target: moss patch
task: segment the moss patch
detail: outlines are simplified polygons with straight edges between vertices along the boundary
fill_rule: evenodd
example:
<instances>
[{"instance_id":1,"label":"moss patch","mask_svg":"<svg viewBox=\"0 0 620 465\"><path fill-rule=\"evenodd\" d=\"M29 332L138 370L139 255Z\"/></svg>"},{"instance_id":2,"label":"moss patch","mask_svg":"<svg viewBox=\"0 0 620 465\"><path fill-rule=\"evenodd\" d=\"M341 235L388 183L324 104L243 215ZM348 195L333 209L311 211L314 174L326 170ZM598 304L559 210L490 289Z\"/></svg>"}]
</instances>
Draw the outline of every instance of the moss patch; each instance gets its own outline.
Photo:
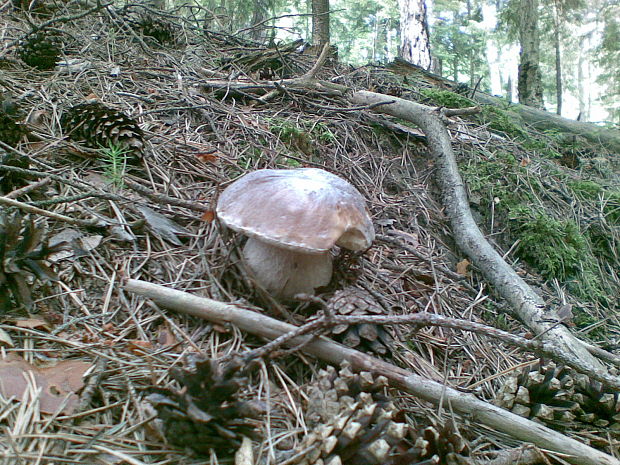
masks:
<instances>
[{"instance_id":1,"label":"moss patch","mask_svg":"<svg viewBox=\"0 0 620 465\"><path fill-rule=\"evenodd\" d=\"M516 249L516 255L538 270L545 278L550 279L556 278L562 281L573 278L578 274L582 260L587 253L586 239L581 235L578 225L571 220L558 220L543 212L533 212L530 208L519 206L511 210L510 215L511 227L520 241Z\"/></svg>"}]
</instances>

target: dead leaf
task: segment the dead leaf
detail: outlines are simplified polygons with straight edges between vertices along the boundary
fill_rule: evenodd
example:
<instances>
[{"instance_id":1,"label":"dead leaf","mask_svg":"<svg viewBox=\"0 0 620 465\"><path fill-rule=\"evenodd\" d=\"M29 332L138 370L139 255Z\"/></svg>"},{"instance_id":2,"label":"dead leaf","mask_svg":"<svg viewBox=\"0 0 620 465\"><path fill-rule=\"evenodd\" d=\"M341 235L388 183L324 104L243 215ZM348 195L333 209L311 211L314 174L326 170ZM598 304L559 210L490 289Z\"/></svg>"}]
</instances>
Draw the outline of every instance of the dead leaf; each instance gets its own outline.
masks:
<instances>
[{"instance_id":1,"label":"dead leaf","mask_svg":"<svg viewBox=\"0 0 620 465\"><path fill-rule=\"evenodd\" d=\"M35 110L29 114L26 121L29 125L36 128L41 129L45 128L48 122L49 118L49 113L45 110Z\"/></svg>"},{"instance_id":2,"label":"dead leaf","mask_svg":"<svg viewBox=\"0 0 620 465\"><path fill-rule=\"evenodd\" d=\"M413 273L412 276L415 280L419 281L429 286L435 286L436 284L435 278L431 275L420 273Z\"/></svg>"},{"instance_id":3,"label":"dead leaf","mask_svg":"<svg viewBox=\"0 0 620 465\"><path fill-rule=\"evenodd\" d=\"M572 304L567 303L567 304L562 305L557 311L557 313L562 322L563 322L569 325L574 325L573 321L572 321L574 316L573 313L572 308Z\"/></svg>"},{"instance_id":4,"label":"dead leaf","mask_svg":"<svg viewBox=\"0 0 620 465\"><path fill-rule=\"evenodd\" d=\"M380 219L375 221L375 224L386 227L388 226L392 226L396 221L396 220L392 218L389 218L385 219Z\"/></svg>"},{"instance_id":5,"label":"dead leaf","mask_svg":"<svg viewBox=\"0 0 620 465\"><path fill-rule=\"evenodd\" d=\"M128 340L128 347L134 354L141 355L149 352L153 349L153 345L150 341L136 340Z\"/></svg>"},{"instance_id":6,"label":"dead leaf","mask_svg":"<svg viewBox=\"0 0 620 465\"><path fill-rule=\"evenodd\" d=\"M471 263L468 259L464 259L456 264L456 272L461 275L466 277L470 275L468 268Z\"/></svg>"},{"instance_id":7,"label":"dead leaf","mask_svg":"<svg viewBox=\"0 0 620 465\"><path fill-rule=\"evenodd\" d=\"M195 154L196 158L197 158L201 161L207 163L216 163L219 161L219 157L215 154L215 150L210 152L199 152Z\"/></svg>"},{"instance_id":8,"label":"dead leaf","mask_svg":"<svg viewBox=\"0 0 620 465\"><path fill-rule=\"evenodd\" d=\"M23 319L18 319L14 321L15 326L22 328L35 329L42 329L46 330L46 331L50 329L48 322L42 319L34 318L25 318Z\"/></svg>"},{"instance_id":9,"label":"dead leaf","mask_svg":"<svg viewBox=\"0 0 620 465\"><path fill-rule=\"evenodd\" d=\"M110 332L114 333L116 329L115 325L113 323L109 322L107 323L105 323L102 327L102 331L106 332Z\"/></svg>"},{"instance_id":10,"label":"dead leaf","mask_svg":"<svg viewBox=\"0 0 620 465\"><path fill-rule=\"evenodd\" d=\"M525 167L529 165L531 161L529 157L525 157L521 159L520 164L521 167Z\"/></svg>"},{"instance_id":11,"label":"dead leaf","mask_svg":"<svg viewBox=\"0 0 620 465\"><path fill-rule=\"evenodd\" d=\"M99 235L85 236L80 232L72 228L66 228L50 238L49 242L50 246L57 246L58 251L49 255L47 259L54 263L71 257L76 258L89 255L89 252L99 246L104 236Z\"/></svg>"},{"instance_id":12,"label":"dead leaf","mask_svg":"<svg viewBox=\"0 0 620 465\"><path fill-rule=\"evenodd\" d=\"M41 412L54 413L63 405L61 414L72 414L79 402L79 398L76 393L84 386L83 376L91 367L92 363L76 360L68 360L60 361L56 365L42 368L37 368L15 354L8 354L6 358L0 360L0 391L5 398L13 397L21 401L25 399L29 384L28 373L32 372L36 388L40 389L39 403Z\"/></svg>"},{"instance_id":13,"label":"dead leaf","mask_svg":"<svg viewBox=\"0 0 620 465\"><path fill-rule=\"evenodd\" d=\"M14 344L9 334L5 332L1 327L0 329L0 346L5 345L3 346L10 347L14 347Z\"/></svg>"},{"instance_id":14,"label":"dead leaf","mask_svg":"<svg viewBox=\"0 0 620 465\"><path fill-rule=\"evenodd\" d=\"M176 338L170 329L166 325L161 325L158 331L158 337L157 342L159 346L164 347L170 347L176 345L178 342Z\"/></svg>"},{"instance_id":15,"label":"dead leaf","mask_svg":"<svg viewBox=\"0 0 620 465\"><path fill-rule=\"evenodd\" d=\"M415 247L419 246L419 240L417 235L407 232L395 229L390 230L390 234L395 236L401 239L406 243Z\"/></svg>"},{"instance_id":16,"label":"dead leaf","mask_svg":"<svg viewBox=\"0 0 620 465\"><path fill-rule=\"evenodd\" d=\"M176 223L165 216L145 206L139 205L135 207L144 217L151 232L159 236L163 239L175 245L179 246L183 244L178 237L178 235L188 236L190 233L187 229Z\"/></svg>"},{"instance_id":17,"label":"dead leaf","mask_svg":"<svg viewBox=\"0 0 620 465\"><path fill-rule=\"evenodd\" d=\"M215 215L214 211L210 210L208 210L203 213L201 217L201 220L209 223L213 221L215 217Z\"/></svg>"}]
</instances>

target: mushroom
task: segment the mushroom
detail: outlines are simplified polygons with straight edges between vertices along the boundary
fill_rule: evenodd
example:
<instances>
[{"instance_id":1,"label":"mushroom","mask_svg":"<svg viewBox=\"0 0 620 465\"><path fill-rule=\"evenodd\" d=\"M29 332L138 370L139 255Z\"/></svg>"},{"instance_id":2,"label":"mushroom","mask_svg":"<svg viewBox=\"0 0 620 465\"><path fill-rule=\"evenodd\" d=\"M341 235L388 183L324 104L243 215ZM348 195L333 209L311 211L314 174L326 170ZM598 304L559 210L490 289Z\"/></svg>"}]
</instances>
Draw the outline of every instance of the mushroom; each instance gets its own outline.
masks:
<instances>
[{"instance_id":1,"label":"mushroom","mask_svg":"<svg viewBox=\"0 0 620 465\"><path fill-rule=\"evenodd\" d=\"M312 294L316 288L328 284L332 274L332 256L329 250L335 245L355 251L366 250L374 239L374 229L363 197L351 184L335 175L323 170L314 168L287 169L265 169L252 172L236 180L221 193L216 208L218 219L228 227L249 236L242 253L257 282L271 294L279 299L289 299L299 293Z\"/></svg>"}]
</instances>

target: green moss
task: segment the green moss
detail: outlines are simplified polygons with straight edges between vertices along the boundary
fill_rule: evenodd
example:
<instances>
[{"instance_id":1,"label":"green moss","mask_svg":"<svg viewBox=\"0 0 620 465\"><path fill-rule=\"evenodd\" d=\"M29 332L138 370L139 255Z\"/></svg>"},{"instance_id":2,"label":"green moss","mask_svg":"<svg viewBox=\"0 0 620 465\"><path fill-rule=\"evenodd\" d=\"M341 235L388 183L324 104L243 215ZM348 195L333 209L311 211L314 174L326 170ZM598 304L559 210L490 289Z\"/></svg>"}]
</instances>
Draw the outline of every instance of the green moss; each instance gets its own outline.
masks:
<instances>
[{"instance_id":1,"label":"green moss","mask_svg":"<svg viewBox=\"0 0 620 465\"><path fill-rule=\"evenodd\" d=\"M487 125L489 129L506 134L506 135L526 141L531 140L527 133L507 112L492 106L488 105L482 107L482 123Z\"/></svg>"},{"instance_id":2,"label":"green moss","mask_svg":"<svg viewBox=\"0 0 620 465\"><path fill-rule=\"evenodd\" d=\"M480 198L482 207L487 208L492 200L496 202L496 210L506 213L516 206L531 200L531 189L519 189L522 183L521 178L527 174L513 155L507 152L499 152L486 160L482 160L461 167L461 171L471 193Z\"/></svg>"},{"instance_id":3,"label":"green moss","mask_svg":"<svg viewBox=\"0 0 620 465\"><path fill-rule=\"evenodd\" d=\"M305 131L289 120L281 118L270 118L268 121L270 131L275 135L279 137L281 141L287 144L296 143L302 139L304 140L304 144L308 142L309 136Z\"/></svg>"},{"instance_id":4,"label":"green moss","mask_svg":"<svg viewBox=\"0 0 620 465\"><path fill-rule=\"evenodd\" d=\"M599 184L593 181L585 180L578 180L574 181L570 181L567 183L570 188L575 194L581 198L591 199L597 197L599 193L603 191L603 187Z\"/></svg>"},{"instance_id":5,"label":"green moss","mask_svg":"<svg viewBox=\"0 0 620 465\"><path fill-rule=\"evenodd\" d=\"M556 279L563 281L574 277L579 273L582 262L587 254L587 243L576 224L571 220L557 220L542 212L535 212L525 207L517 207L510 212L511 225L520 241L515 252L523 260L535 268L547 279Z\"/></svg>"},{"instance_id":6,"label":"green moss","mask_svg":"<svg viewBox=\"0 0 620 465\"><path fill-rule=\"evenodd\" d=\"M459 94L445 90L433 89L421 89L420 94L435 105L450 108L464 108L478 105L475 102Z\"/></svg>"}]
</instances>

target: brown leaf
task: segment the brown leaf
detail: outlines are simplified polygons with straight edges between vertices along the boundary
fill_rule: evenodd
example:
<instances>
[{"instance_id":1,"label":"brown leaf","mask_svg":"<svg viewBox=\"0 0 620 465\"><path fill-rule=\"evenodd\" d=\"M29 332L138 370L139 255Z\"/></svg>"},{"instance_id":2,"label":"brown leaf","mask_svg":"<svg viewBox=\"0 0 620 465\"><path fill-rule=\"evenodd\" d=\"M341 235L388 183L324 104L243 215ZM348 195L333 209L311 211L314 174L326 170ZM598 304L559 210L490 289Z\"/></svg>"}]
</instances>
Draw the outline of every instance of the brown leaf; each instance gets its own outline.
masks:
<instances>
[{"instance_id":1,"label":"brown leaf","mask_svg":"<svg viewBox=\"0 0 620 465\"><path fill-rule=\"evenodd\" d=\"M159 346L168 347L172 346L178 343L177 339L169 328L165 325L161 325L158 330L158 335L157 342Z\"/></svg>"},{"instance_id":2,"label":"brown leaf","mask_svg":"<svg viewBox=\"0 0 620 465\"><path fill-rule=\"evenodd\" d=\"M135 354L139 355L147 353L153 349L153 345L150 341L136 340L128 340L128 348Z\"/></svg>"},{"instance_id":3,"label":"brown leaf","mask_svg":"<svg viewBox=\"0 0 620 465\"><path fill-rule=\"evenodd\" d=\"M436 283L434 277L431 275L419 273L414 273L413 276L416 280L426 284L429 286L434 286Z\"/></svg>"},{"instance_id":4,"label":"brown leaf","mask_svg":"<svg viewBox=\"0 0 620 465\"><path fill-rule=\"evenodd\" d=\"M15 326L22 328L35 329L40 329L49 330L50 328L48 322L42 319L34 318L26 318L20 319L14 321Z\"/></svg>"},{"instance_id":5,"label":"brown leaf","mask_svg":"<svg viewBox=\"0 0 620 465\"><path fill-rule=\"evenodd\" d=\"M212 210L208 210L203 213L201 217L201 220L209 223L213 221L215 217L215 212Z\"/></svg>"},{"instance_id":6,"label":"brown leaf","mask_svg":"<svg viewBox=\"0 0 620 465\"><path fill-rule=\"evenodd\" d=\"M468 259L464 259L456 264L456 272L461 275L464 276L469 276L469 272L468 268L471 263Z\"/></svg>"},{"instance_id":7,"label":"brown leaf","mask_svg":"<svg viewBox=\"0 0 620 465\"><path fill-rule=\"evenodd\" d=\"M34 380L35 388L40 389L39 403L41 412L54 413L64 404L60 412L67 415L73 413L79 402L79 398L76 392L80 390L84 385L82 378L86 371L91 368L92 363L76 360L63 360L53 366L42 368L37 368L15 354L8 354L6 358L0 360L0 391L4 397L14 397L21 401L26 399L30 377L27 373L31 373Z\"/></svg>"},{"instance_id":8,"label":"brown leaf","mask_svg":"<svg viewBox=\"0 0 620 465\"><path fill-rule=\"evenodd\" d=\"M196 158L197 158L201 161L207 163L216 163L219 161L219 157L214 152L216 151L213 151L209 152L199 152L195 154Z\"/></svg>"},{"instance_id":9,"label":"brown leaf","mask_svg":"<svg viewBox=\"0 0 620 465\"><path fill-rule=\"evenodd\" d=\"M521 167L525 167L529 165L531 161L532 160L528 157L525 157L521 159L520 165Z\"/></svg>"}]
</instances>

